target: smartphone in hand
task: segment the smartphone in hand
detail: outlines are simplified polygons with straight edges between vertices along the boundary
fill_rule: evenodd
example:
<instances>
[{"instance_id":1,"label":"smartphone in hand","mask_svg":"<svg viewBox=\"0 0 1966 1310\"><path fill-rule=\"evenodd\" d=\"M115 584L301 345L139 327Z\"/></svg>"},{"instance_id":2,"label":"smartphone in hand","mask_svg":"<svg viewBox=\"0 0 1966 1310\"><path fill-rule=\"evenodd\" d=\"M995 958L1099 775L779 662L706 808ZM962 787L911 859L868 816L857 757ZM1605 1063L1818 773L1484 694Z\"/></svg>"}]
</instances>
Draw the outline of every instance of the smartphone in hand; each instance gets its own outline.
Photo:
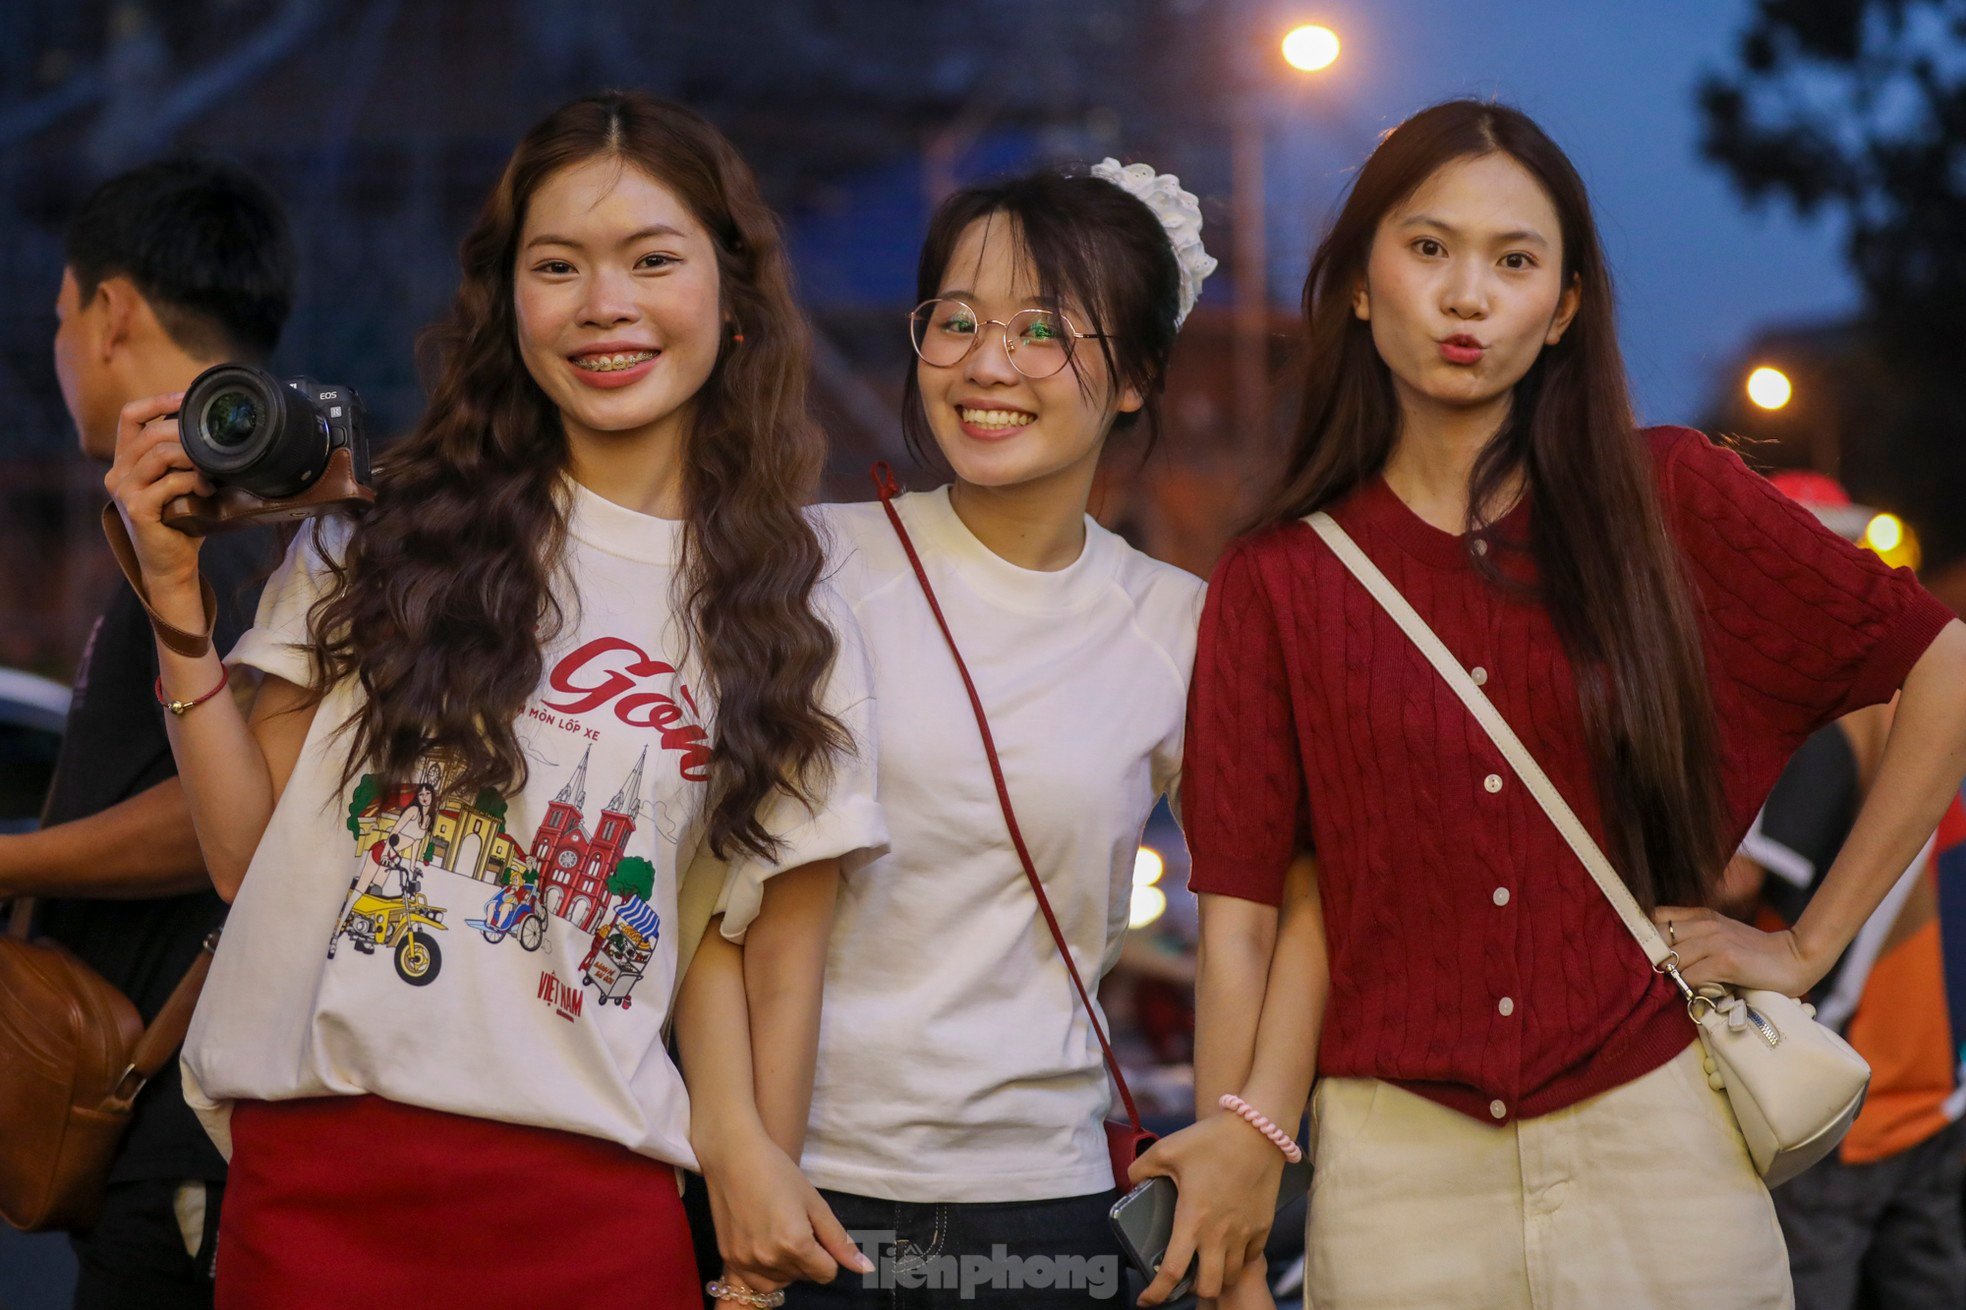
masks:
<instances>
[{"instance_id":1,"label":"smartphone in hand","mask_svg":"<svg viewBox=\"0 0 1966 1310\"><path fill-rule=\"evenodd\" d=\"M1178 1193L1172 1179L1161 1175L1136 1186L1114 1204L1110 1212L1110 1222L1124 1254L1149 1281L1157 1275L1171 1241ZM1275 1207L1280 1210L1307 1192L1313 1167L1308 1160L1284 1165ZM1170 1301L1190 1295L1196 1275L1194 1262L1170 1295Z\"/></svg>"}]
</instances>

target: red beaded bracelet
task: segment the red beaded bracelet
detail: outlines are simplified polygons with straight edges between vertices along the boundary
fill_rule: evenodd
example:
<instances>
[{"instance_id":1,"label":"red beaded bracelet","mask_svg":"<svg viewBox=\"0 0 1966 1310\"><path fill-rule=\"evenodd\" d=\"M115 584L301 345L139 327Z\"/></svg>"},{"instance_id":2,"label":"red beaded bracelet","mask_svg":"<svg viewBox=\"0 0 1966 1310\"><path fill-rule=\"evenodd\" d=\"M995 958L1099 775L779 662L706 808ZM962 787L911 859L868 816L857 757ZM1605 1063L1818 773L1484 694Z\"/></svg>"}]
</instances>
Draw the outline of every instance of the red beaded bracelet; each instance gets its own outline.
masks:
<instances>
[{"instance_id":1,"label":"red beaded bracelet","mask_svg":"<svg viewBox=\"0 0 1966 1310\"><path fill-rule=\"evenodd\" d=\"M229 681L229 671L222 663L220 680L212 689L194 699L188 700L167 699L162 688L161 674L157 679L154 686L154 694L159 705L165 707L175 716L182 716L190 710L210 700L226 688Z\"/></svg>"}]
</instances>

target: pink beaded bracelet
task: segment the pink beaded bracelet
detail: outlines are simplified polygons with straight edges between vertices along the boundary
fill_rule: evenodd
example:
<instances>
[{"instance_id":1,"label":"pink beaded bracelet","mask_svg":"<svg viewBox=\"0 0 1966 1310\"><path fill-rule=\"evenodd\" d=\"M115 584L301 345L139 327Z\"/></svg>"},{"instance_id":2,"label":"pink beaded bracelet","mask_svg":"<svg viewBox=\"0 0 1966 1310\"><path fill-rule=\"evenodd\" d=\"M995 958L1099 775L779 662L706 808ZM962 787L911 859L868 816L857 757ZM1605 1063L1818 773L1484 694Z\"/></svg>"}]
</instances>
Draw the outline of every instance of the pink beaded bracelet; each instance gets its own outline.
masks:
<instances>
[{"instance_id":1,"label":"pink beaded bracelet","mask_svg":"<svg viewBox=\"0 0 1966 1310\"><path fill-rule=\"evenodd\" d=\"M1302 1161L1303 1153L1297 1143L1279 1128L1267 1117L1236 1095L1224 1094L1218 1102L1220 1107L1239 1116L1276 1145L1288 1162L1294 1164Z\"/></svg>"}]
</instances>

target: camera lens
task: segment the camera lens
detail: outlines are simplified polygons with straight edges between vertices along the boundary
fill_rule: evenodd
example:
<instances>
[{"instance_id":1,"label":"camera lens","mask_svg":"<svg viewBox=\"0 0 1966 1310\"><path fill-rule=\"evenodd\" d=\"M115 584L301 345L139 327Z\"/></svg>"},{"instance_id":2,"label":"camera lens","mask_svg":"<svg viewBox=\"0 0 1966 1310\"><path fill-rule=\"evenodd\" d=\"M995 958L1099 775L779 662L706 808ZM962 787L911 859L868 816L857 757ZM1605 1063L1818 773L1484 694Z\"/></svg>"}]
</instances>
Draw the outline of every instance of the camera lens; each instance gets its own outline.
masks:
<instances>
[{"instance_id":1,"label":"camera lens","mask_svg":"<svg viewBox=\"0 0 1966 1310\"><path fill-rule=\"evenodd\" d=\"M328 421L346 421L354 403L352 395L339 401L346 413L322 412L331 407L315 405L316 384L300 379L285 383L258 367L221 363L196 377L185 394L179 435L188 458L214 482L270 499L296 495L320 475L334 442Z\"/></svg>"},{"instance_id":2,"label":"camera lens","mask_svg":"<svg viewBox=\"0 0 1966 1310\"><path fill-rule=\"evenodd\" d=\"M257 398L246 391L228 390L217 395L206 405L203 416L204 429L215 446L226 449L236 449L250 440L258 428L263 416Z\"/></svg>"}]
</instances>

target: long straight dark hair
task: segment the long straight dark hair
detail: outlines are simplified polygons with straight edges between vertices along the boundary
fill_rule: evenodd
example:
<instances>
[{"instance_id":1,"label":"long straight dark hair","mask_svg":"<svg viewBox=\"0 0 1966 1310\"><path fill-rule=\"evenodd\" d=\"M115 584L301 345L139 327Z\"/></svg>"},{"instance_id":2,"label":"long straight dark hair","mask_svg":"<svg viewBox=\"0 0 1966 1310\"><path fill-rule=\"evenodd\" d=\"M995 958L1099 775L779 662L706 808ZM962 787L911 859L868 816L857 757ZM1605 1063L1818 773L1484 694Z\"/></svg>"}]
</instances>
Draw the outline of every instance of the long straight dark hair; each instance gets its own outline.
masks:
<instances>
[{"instance_id":1,"label":"long straight dark hair","mask_svg":"<svg viewBox=\"0 0 1966 1310\"><path fill-rule=\"evenodd\" d=\"M812 804L835 751L848 748L845 731L817 702L838 642L810 601L824 558L802 508L816 488L822 446L805 410L808 328L794 300L778 227L748 168L718 129L685 108L638 93L602 93L565 104L524 135L461 247L462 279L452 310L423 339L435 379L418 428L391 448L374 508L358 521L334 584L310 614L316 687L358 678L365 700L352 721L350 764L405 778L424 757L439 753L462 766L449 787L461 795L521 787L529 769L514 725L543 674L543 645L564 624L564 607L552 590L564 547L566 436L559 413L522 364L513 305L516 249L530 198L559 170L598 157L638 168L673 191L708 230L718 259L723 313L744 332L742 346L727 343L700 393L682 454L686 519L679 594L716 702L707 839L716 853L775 851L756 813L779 790Z\"/></svg>"},{"instance_id":2,"label":"long straight dark hair","mask_svg":"<svg viewBox=\"0 0 1966 1310\"><path fill-rule=\"evenodd\" d=\"M1278 491L1260 512L1259 526L1284 523L1330 505L1383 470L1400 433L1400 417L1391 375L1353 306L1380 221L1444 165L1499 152L1518 162L1540 182L1561 219L1564 281L1582 292L1577 316L1558 344L1545 348L1515 389L1509 417L1481 451L1471 472L1468 528L1521 474L1534 507L1530 542L1544 602L1572 660L1606 821L1621 874L1643 905L1706 903L1729 854L1714 712L1690 582L1665 522L1647 445L1637 429L1615 331L1612 284L1583 182L1562 150L1529 117L1505 105L1457 99L1422 110L1389 134L1369 158L1312 262L1302 298L1308 338L1302 402ZM1471 560L1492 583L1504 585L1493 563L1471 550Z\"/></svg>"}]
</instances>

